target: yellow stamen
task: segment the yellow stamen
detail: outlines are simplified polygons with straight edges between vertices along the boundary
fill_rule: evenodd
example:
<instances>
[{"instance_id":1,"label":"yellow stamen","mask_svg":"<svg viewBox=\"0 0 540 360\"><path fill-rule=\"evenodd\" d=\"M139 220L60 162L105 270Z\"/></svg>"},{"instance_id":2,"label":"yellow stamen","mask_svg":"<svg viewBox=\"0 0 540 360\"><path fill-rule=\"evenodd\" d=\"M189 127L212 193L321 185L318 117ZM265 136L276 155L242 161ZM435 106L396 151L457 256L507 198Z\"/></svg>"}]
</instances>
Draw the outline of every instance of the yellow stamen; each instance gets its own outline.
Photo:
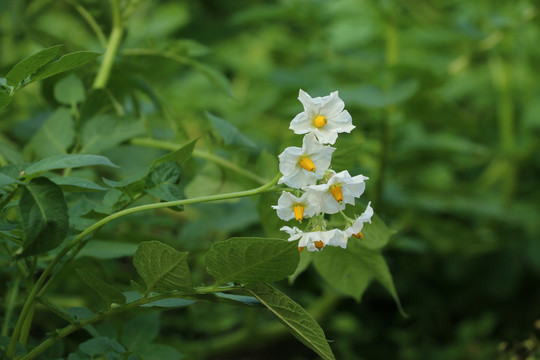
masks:
<instances>
[{"instance_id":1,"label":"yellow stamen","mask_svg":"<svg viewBox=\"0 0 540 360\"><path fill-rule=\"evenodd\" d=\"M358 239L363 239L363 235L362 232L360 232L356 234L353 234L354 237Z\"/></svg>"},{"instance_id":2,"label":"yellow stamen","mask_svg":"<svg viewBox=\"0 0 540 360\"><path fill-rule=\"evenodd\" d=\"M307 158L304 158L299 162L300 166L306 170L311 172L315 172L316 168L313 162L310 158L306 157Z\"/></svg>"},{"instance_id":3,"label":"yellow stamen","mask_svg":"<svg viewBox=\"0 0 540 360\"><path fill-rule=\"evenodd\" d=\"M320 115L314 119L314 123L316 127L320 128L326 125L327 123L327 117Z\"/></svg>"},{"instance_id":4,"label":"yellow stamen","mask_svg":"<svg viewBox=\"0 0 540 360\"><path fill-rule=\"evenodd\" d=\"M295 217L296 220L301 222L303 220L304 206L300 205L296 205L293 210Z\"/></svg>"},{"instance_id":5,"label":"yellow stamen","mask_svg":"<svg viewBox=\"0 0 540 360\"><path fill-rule=\"evenodd\" d=\"M315 241L314 243L315 247L319 250L323 248L324 246L324 245L323 241L322 241L318 240L320 241Z\"/></svg>"},{"instance_id":6,"label":"yellow stamen","mask_svg":"<svg viewBox=\"0 0 540 360\"><path fill-rule=\"evenodd\" d=\"M336 201L341 204L343 200L343 195L341 187L338 185L336 185L331 187L331 192Z\"/></svg>"},{"instance_id":7,"label":"yellow stamen","mask_svg":"<svg viewBox=\"0 0 540 360\"><path fill-rule=\"evenodd\" d=\"M300 253L301 253L304 248L305 247L298 247L299 254Z\"/></svg>"}]
</instances>

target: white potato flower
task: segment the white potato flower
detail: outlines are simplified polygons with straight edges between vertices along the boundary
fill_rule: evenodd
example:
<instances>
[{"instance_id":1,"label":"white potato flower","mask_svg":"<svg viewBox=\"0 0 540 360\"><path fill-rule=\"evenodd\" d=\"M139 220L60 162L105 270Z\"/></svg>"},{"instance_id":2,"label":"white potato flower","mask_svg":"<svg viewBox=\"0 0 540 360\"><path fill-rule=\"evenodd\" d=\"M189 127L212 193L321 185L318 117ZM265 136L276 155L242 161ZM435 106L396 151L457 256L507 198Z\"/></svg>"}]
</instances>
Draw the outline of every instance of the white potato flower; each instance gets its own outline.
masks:
<instances>
[{"instance_id":1,"label":"white potato flower","mask_svg":"<svg viewBox=\"0 0 540 360\"><path fill-rule=\"evenodd\" d=\"M294 241L299 240L298 245L299 251L302 251L305 247L309 251L321 251L323 247L331 243L335 242L334 237L339 236L342 231L335 229L330 230L326 231L321 231L303 232L296 227L292 228L285 226L279 229L286 232L290 235L288 241Z\"/></svg>"},{"instance_id":2,"label":"white potato flower","mask_svg":"<svg viewBox=\"0 0 540 360\"><path fill-rule=\"evenodd\" d=\"M362 175L351 177L347 170L333 174L326 184L312 185L303 188L308 194L308 201L314 205L317 213L322 213L333 214L343 210L346 204L350 204L354 205L356 198L361 196L365 189L365 182L368 178Z\"/></svg>"},{"instance_id":3,"label":"white potato flower","mask_svg":"<svg viewBox=\"0 0 540 360\"><path fill-rule=\"evenodd\" d=\"M278 217L283 220L288 221L294 218L301 222L305 218L312 217L315 213L315 208L309 202L307 197L307 193L305 193L299 198L295 196L289 192L284 191L278 200L278 204L271 207L276 210Z\"/></svg>"},{"instance_id":4,"label":"white potato flower","mask_svg":"<svg viewBox=\"0 0 540 360\"><path fill-rule=\"evenodd\" d=\"M370 206L371 202L369 202L367 206L365 211L359 216L351 226L344 231L346 235L346 239L351 238L349 237L353 236L360 239L363 238L361 231L363 229L364 223L368 222L371 223L371 219L374 214L372 207Z\"/></svg>"},{"instance_id":5,"label":"white potato flower","mask_svg":"<svg viewBox=\"0 0 540 360\"><path fill-rule=\"evenodd\" d=\"M304 111L298 114L290 123L290 128L297 134L301 134L314 133L318 140L324 144L334 144L338 136L338 133L346 132L348 133L356 127L352 123L352 118L348 111L344 110L344 102L338 97L338 91L333 92L328 96L313 98L304 91L300 89L298 98L302 103L304 107Z\"/></svg>"},{"instance_id":6,"label":"white potato flower","mask_svg":"<svg viewBox=\"0 0 540 360\"><path fill-rule=\"evenodd\" d=\"M279 184L284 183L293 188L300 188L307 185L314 184L318 179L322 178L330 165L332 153L336 150L334 147L322 145L312 133L304 136L302 148L296 147L287 147L279 156L280 161L279 166L280 172L284 175L279 180Z\"/></svg>"}]
</instances>

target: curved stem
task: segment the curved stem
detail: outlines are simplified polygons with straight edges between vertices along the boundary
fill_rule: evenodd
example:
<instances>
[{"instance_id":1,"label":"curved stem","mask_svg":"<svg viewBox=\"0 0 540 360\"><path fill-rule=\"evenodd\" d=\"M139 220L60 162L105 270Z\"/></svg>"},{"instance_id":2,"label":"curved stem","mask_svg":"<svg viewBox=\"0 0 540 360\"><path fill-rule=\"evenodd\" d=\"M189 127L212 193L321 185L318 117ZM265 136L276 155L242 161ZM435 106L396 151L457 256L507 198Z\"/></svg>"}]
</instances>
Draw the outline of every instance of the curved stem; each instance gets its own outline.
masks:
<instances>
[{"instance_id":1,"label":"curved stem","mask_svg":"<svg viewBox=\"0 0 540 360\"><path fill-rule=\"evenodd\" d=\"M218 156L202 150L194 149L193 152L193 156L203 159L211 161L225 168L233 171L259 184L265 184L268 180L261 177L248 170L247 170L228 160ZM131 140L131 144L143 146L152 147L173 151L178 149L179 145L175 143L161 141L149 138L139 138Z\"/></svg>"},{"instance_id":2,"label":"curved stem","mask_svg":"<svg viewBox=\"0 0 540 360\"><path fill-rule=\"evenodd\" d=\"M123 210L108 216L95 223L77 236L65 247L58 253L42 274L33 287L26 300L17 323L7 352L8 358L12 357L14 353L17 339L21 331L25 319L30 312L36 296L56 266L67 253L90 234L106 224L114 220L127 215L148 210L200 203L230 199L255 195L266 191L274 186L278 181L281 174L278 174L272 181L260 187L254 189L243 191L224 194L205 196L196 198L143 205Z\"/></svg>"},{"instance_id":3,"label":"curved stem","mask_svg":"<svg viewBox=\"0 0 540 360\"><path fill-rule=\"evenodd\" d=\"M117 0L111 0L112 13L113 19L113 27L107 44L107 48L102 62L93 84L93 89L100 89L105 87L109 78L117 51L121 41L124 31L123 25L121 19L119 4Z\"/></svg>"}]
</instances>

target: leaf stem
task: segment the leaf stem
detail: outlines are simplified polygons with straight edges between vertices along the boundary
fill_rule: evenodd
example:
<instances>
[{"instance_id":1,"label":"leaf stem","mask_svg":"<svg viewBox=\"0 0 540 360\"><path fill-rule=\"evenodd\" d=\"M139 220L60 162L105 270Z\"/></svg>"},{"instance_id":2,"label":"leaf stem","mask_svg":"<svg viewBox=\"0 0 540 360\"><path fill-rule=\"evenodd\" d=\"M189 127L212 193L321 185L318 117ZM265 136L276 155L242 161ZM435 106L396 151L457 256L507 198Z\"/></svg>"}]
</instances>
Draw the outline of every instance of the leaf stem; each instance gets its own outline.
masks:
<instances>
[{"instance_id":1,"label":"leaf stem","mask_svg":"<svg viewBox=\"0 0 540 360\"><path fill-rule=\"evenodd\" d=\"M114 61L114 59L121 41L124 31L118 0L111 0L111 5L113 21L111 33L107 44L107 48L102 62L93 84L93 89L98 89L105 88L111 72Z\"/></svg>"},{"instance_id":2,"label":"leaf stem","mask_svg":"<svg viewBox=\"0 0 540 360\"><path fill-rule=\"evenodd\" d=\"M281 174L278 174L273 180L260 187L254 189L224 194L205 196L196 198L149 204L139 206L123 210L108 216L95 223L82 232L77 236L65 247L61 250L47 267L32 288L26 300L15 328L7 352L8 358L12 358L15 350L15 347L25 319L31 311L36 296L55 267L68 252L76 246L90 234L106 224L121 217L139 212L156 209L206 202L216 201L256 195L263 192L277 184Z\"/></svg>"}]
</instances>

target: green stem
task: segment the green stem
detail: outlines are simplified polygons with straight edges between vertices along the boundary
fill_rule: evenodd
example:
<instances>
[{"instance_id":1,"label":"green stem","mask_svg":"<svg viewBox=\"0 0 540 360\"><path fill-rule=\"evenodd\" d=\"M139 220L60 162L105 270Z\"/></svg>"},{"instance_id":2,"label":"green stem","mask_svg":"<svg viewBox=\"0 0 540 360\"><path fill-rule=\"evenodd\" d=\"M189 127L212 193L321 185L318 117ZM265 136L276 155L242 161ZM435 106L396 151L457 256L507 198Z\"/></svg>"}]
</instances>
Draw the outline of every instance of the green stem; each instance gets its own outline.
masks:
<instances>
[{"instance_id":1,"label":"green stem","mask_svg":"<svg viewBox=\"0 0 540 360\"><path fill-rule=\"evenodd\" d=\"M150 303L160 300L172 298L188 298L190 294L185 294L181 293L177 294L166 293L150 297L142 297L141 299L125 304L113 307L109 310L80 321L69 325L61 329L56 331L56 334L43 342L26 355L19 360L31 360L38 356L57 341L86 326L102 320L110 316ZM194 293L204 293L230 291L238 288L236 287L225 286L223 287L213 287L206 287L194 288Z\"/></svg>"},{"instance_id":2,"label":"green stem","mask_svg":"<svg viewBox=\"0 0 540 360\"><path fill-rule=\"evenodd\" d=\"M33 302L28 313L25 317L25 319L22 327L20 332L19 341L21 345L26 346L26 344L28 339L29 333L33 319L35 308L35 302Z\"/></svg>"},{"instance_id":3,"label":"green stem","mask_svg":"<svg viewBox=\"0 0 540 360\"><path fill-rule=\"evenodd\" d=\"M111 72L114 61L114 59L121 41L124 31L120 13L119 5L117 0L111 0L111 4L113 20L113 25L107 46L103 61L96 76L93 86L94 89L98 89L105 88Z\"/></svg>"},{"instance_id":4,"label":"green stem","mask_svg":"<svg viewBox=\"0 0 540 360\"><path fill-rule=\"evenodd\" d=\"M260 187L249 190L224 194L205 196L196 198L165 202L143 205L123 210L108 216L93 224L77 236L65 247L60 251L44 271L33 287L26 300L17 323L7 351L8 358L13 357L16 344L16 340L19 336L25 318L30 312L36 296L56 266L66 254L89 235L101 227L110 222L121 217L135 213L150 210L192 204L231 199L256 195L265 191L273 187L279 181L280 175L279 173L272 181Z\"/></svg>"},{"instance_id":5,"label":"green stem","mask_svg":"<svg viewBox=\"0 0 540 360\"><path fill-rule=\"evenodd\" d=\"M7 298L6 309L3 323L2 328L0 335L3 336L7 336L9 331L9 326L11 318L15 304L18 294L19 289L20 275L15 278L15 279Z\"/></svg>"},{"instance_id":6,"label":"green stem","mask_svg":"<svg viewBox=\"0 0 540 360\"><path fill-rule=\"evenodd\" d=\"M265 184L268 180L261 177L243 168L228 160L202 150L194 149L193 152L193 156L211 161L225 168L233 171L259 184ZM175 143L161 141L149 138L137 138L130 141L134 145L144 146L158 148L173 151L178 149L179 145Z\"/></svg>"}]
</instances>

